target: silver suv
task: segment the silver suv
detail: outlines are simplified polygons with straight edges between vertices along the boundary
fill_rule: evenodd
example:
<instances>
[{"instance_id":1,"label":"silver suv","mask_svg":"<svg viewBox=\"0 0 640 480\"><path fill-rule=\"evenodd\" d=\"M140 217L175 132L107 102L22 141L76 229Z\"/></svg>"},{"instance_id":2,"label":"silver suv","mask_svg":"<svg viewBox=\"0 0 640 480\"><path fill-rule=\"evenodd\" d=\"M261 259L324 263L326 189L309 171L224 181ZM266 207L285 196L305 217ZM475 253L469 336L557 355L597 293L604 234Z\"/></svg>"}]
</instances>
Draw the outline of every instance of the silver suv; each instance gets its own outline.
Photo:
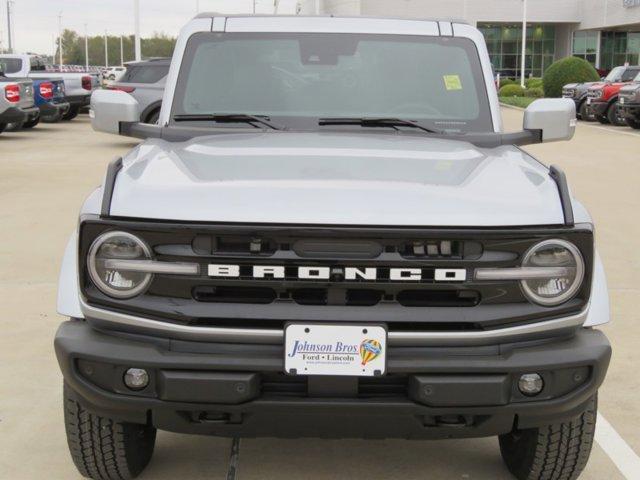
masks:
<instances>
[{"instance_id":1,"label":"silver suv","mask_svg":"<svg viewBox=\"0 0 640 480\"><path fill-rule=\"evenodd\" d=\"M162 102L162 98L171 60L166 58L162 58L139 62L126 64L126 73L117 81L106 88L113 90L119 90L128 93L134 97L140 106L140 122L154 124L158 122L159 115Z\"/></svg>"}]
</instances>

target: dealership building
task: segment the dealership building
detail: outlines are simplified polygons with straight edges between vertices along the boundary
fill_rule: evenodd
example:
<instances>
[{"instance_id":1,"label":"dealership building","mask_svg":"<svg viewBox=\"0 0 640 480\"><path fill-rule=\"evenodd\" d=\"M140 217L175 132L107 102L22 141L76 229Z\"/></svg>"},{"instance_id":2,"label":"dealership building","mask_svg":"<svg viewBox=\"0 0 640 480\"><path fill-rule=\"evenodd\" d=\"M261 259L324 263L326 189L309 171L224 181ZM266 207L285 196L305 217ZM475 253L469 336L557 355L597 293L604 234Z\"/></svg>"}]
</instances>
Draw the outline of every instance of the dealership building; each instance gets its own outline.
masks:
<instances>
[{"instance_id":1,"label":"dealership building","mask_svg":"<svg viewBox=\"0 0 640 480\"><path fill-rule=\"evenodd\" d=\"M572 55L586 59L597 68L608 70L618 65L629 64L640 64L640 0L527 0L526 75L541 76L545 70L554 60ZM507 76L520 76L522 34L523 0L300 0L298 8L300 14L323 14L377 16L458 20L477 26L484 34L495 71Z\"/></svg>"}]
</instances>

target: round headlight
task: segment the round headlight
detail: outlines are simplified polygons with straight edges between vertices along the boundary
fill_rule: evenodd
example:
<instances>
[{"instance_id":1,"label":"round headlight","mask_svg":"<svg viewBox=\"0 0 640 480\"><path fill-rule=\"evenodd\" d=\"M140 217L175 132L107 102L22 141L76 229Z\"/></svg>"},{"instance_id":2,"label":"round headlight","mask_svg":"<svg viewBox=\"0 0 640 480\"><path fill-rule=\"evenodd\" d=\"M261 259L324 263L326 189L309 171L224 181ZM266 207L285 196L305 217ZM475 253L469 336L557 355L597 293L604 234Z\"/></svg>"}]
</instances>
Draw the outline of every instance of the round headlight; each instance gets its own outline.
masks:
<instances>
[{"instance_id":1,"label":"round headlight","mask_svg":"<svg viewBox=\"0 0 640 480\"><path fill-rule=\"evenodd\" d=\"M573 297L578 291L583 281L585 272L584 261L580 252L576 246L567 241L554 239L541 242L532 247L524 256L522 266L535 269L540 267L540 271L548 270L550 274L546 276L539 276L521 281L522 288L526 296L532 301L544 306L554 306L565 302Z\"/></svg>"},{"instance_id":2,"label":"round headlight","mask_svg":"<svg viewBox=\"0 0 640 480\"><path fill-rule=\"evenodd\" d=\"M107 295L119 299L131 298L143 292L148 286L152 278L152 274L115 268L109 264L111 260L151 260L151 252L148 246L139 238L129 233L116 231L103 234L94 241L89 250L87 264L90 277L97 288Z\"/></svg>"}]
</instances>

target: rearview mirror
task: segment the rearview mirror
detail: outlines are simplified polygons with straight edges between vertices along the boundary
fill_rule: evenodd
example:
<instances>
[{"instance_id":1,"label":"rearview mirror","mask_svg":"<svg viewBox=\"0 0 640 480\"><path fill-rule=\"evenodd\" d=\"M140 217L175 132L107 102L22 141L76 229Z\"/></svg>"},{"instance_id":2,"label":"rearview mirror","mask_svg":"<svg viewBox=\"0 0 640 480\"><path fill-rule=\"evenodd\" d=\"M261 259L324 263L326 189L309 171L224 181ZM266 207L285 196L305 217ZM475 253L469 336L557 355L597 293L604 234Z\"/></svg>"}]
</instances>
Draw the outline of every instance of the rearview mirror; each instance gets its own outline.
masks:
<instances>
[{"instance_id":1,"label":"rearview mirror","mask_svg":"<svg viewBox=\"0 0 640 480\"><path fill-rule=\"evenodd\" d=\"M535 101L525 110L523 126L525 131L537 131L541 132L541 139L542 143L570 140L574 135L577 122L576 117L576 109L574 101L571 99L562 98L564 99L540 99Z\"/></svg>"},{"instance_id":2,"label":"rearview mirror","mask_svg":"<svg viewBox=\"0 0 640 480\"><path fill-rule=\"evenodd\" d=\"M140 121L140 108L137 100L127 93L122 91L114 90L95 90L91 97L91 109L90 114L92 126L94 130L107 133L117 134L121 134L121 123L128 124L136 123Z\"/></svg>"}]
</instances>

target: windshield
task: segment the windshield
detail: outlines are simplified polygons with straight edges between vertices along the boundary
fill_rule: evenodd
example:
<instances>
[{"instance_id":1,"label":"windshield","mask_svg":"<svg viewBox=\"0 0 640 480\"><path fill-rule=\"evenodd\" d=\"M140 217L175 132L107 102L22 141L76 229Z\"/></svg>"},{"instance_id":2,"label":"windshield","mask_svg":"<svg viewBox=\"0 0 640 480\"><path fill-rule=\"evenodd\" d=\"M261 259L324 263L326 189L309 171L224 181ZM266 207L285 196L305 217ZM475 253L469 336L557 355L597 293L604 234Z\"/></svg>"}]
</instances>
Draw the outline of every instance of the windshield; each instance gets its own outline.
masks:
<instances>
[{"instance_id":1,"label":"windshield","mask_svg":"<svg viewBox=\"0 0 640 480\"><path fill-rule=\"evenodd\" d=\"M492 131L493 125L480 61L474 43L466 38L358 34L202 33L193 36L188 43L180 73L171 115L251 114L269 117L287 127L294 128L304 124L318 128L318 120L322 118L392 118L413 120L432 128L456 132L477 131Z\"/></svg>"},{"instance_id":2,"label":"windshield","mask_svg":"<svg viewBox=\"0 0 640 480\"><path fill-rule=\"evenodd\" d=\"M613 69L606 77L605 80L612 83L621 82L629 82L633 80L640 71L640 68L633 68L618 66Z\"/></svg>"},{"instance_id":3,"label":"windshield","mask_svg":"<svg viewBox=\"0 0 640 480\"><path fill-rule=\"evenodd\" d=\"M9 74L17 73L21 71L22 65L22 60L18 58L4 58L0 57L0 71Z\"/></svg>"}]
</instances>

